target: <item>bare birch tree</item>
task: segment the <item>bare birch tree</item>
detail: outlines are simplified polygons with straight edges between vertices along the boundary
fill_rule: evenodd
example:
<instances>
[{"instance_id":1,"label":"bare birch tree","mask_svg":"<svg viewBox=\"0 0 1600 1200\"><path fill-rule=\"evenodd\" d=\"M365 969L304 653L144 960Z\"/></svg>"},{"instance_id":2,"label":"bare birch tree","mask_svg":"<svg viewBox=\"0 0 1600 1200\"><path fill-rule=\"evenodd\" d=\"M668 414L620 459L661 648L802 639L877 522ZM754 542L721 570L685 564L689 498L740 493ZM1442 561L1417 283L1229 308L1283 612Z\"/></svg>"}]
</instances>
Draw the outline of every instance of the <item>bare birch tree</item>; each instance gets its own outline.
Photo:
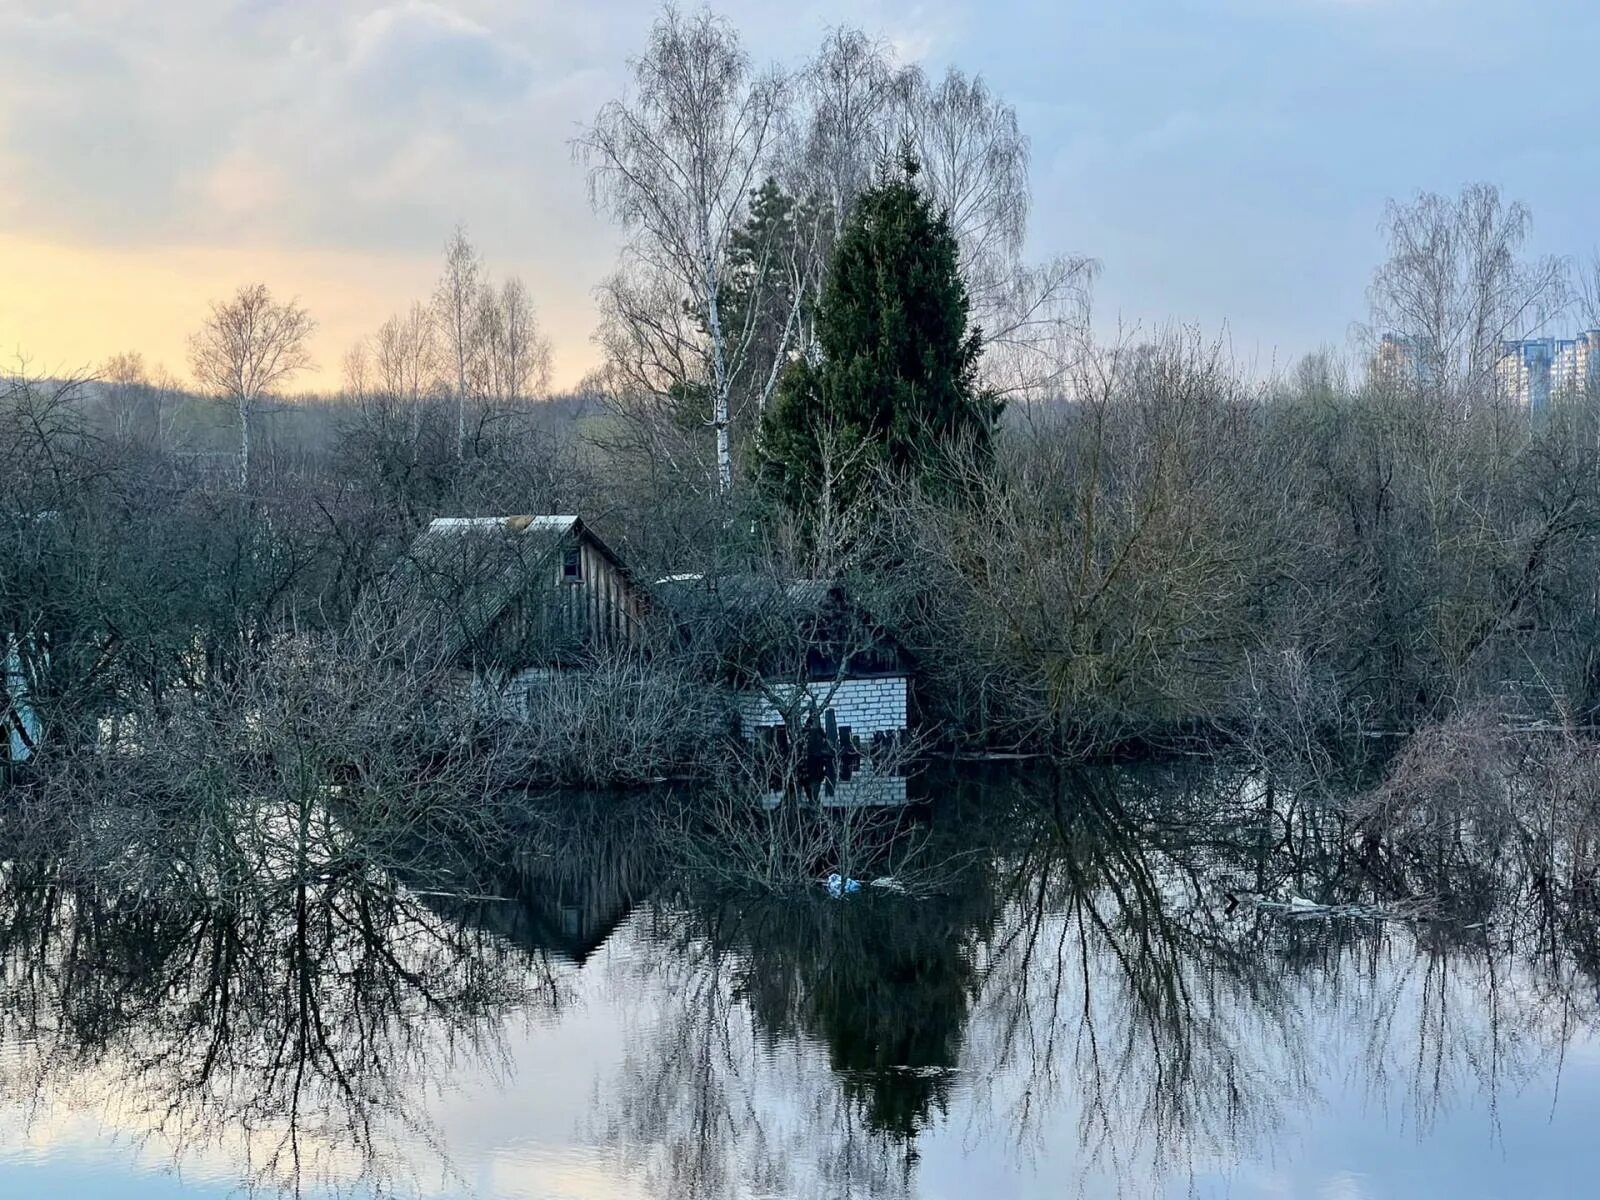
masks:
<instances>
[{"instance_id":1,"label":"bare birch tree","mask_svg":"<svg viewBox=\"0 0 1600 1200\"><path fill-rule=\"evenodd\" d=\"M796 262L790 274L809 288L809 310L820 298L828 261L859 195L872 184L876 170L894 154L902 89L900 75L887 48L857 29L842 26L830 32L811 61L801 70L796 94L799 110L789 124L793 141L785 153L784 183L794 194L809 201L809 220L797 230L797 251L809 251L809 261ZM798 349L809 354L814 344L813 330L803 327L798 332Z\"/></svg>"},{"instance_id":2,"label":"bare birch tree","mask_svg":"<svg viewBox=\"0 0 1600 1200\"><path fill-rule=\"evenodd\" d=\"M548 385L550 369L550 345L539 332L532 302L520 278L513 277L497 288L485 283L479 290L476 306L478 356L476 375L479 393L501 403L522 400L544 392Z\"/></svg>"},{"instance_id":3,"label":"bare birch tree","mask_svg":"<svg viewBox=\"0 0 1600 1200\"><path fill-rule=\"evenodd\" d=\"M439 349L436 325L427 307L415 301L405 313L392 315L379 329L373 341L374 373L377 386L385 393L407 406L414 441L420 424L422 405L439 384Z\"/></svg>"},{"instance_id":4,"label":"bare birch tree","mask_svg":"<svg viewBox=\"0 0 1600 1200\"><path fill-rule=\"evenodd\" d=\"M446 247L444 272L436 287L434 298L434 317L437 324L457 409L457 458L464 458L466 442L466 412L469 393L478 370L481 336L478 308L480 296L481 262L463 227L458 225Z\"/></svg>"},{"instance_id":5,"label":"bare birch tree","mask_svg":"<svg viewBox=\"0 0 1600 1200\"><path fill-rule=\"evenodd\" d=\"M100 369L102 399L115 436L122 440L133 436L138 425L141 408L147 407L149 382L142 355L136 351L112 355Z\"/></svg>"},{"instance_id":6,"label":"bare birch tree","mask_svg":"<svg viewBox=\"0 0 1600 1200\"><path fill-rule=\"evenodd\" d=\"M801 76L800 98L806 109L792 169L803 182L795 189L817 195L828 209L830 238L837 239L858 196L871 185L876 167L892 153L895 122L901 91L899 75L886 48L857 29L842 27L831 31Z\"/></svg>"},{"instance_id":7,"label":"bare birch tree","mask_svg":"<svg viewBox=\"0 0 1600 1200\"><path fill-rule=\"evenodd\" d=\"M295 374L314 365L307 344L317 325L297 301L277 302L263 283L243 285L231 300L214 302L205 325L190 338L190 361L193 374L202 387L234 405L240 421L239 480L240 490L249 490L250 480L251 421L261 401Z\"/></svg>"},{"instance_id":8,"label":"bare birch tree","mask_svg":"<svg viewBox=\"0 0 1600 1200\"><path fill-rule=\"evenodd\" d=\"M342 363L343 387L348 396L358 401L370 394L373 384L373 355L365 338L353 344L345 353Z\"/></svg>"},{"instance_id":9,"label":"bare birch tree","mask_svg":"<svg viewBox=\"0 0 1600 1200\"><path fill-rule=\"evenodd\" d=\"M1416 359L1415 376L1429 391L1450 398L1489 394L1504 340L1529 337L1569 304L1568 265L1563 258L1545 256L1529 260L1520 256L1532 223L1529 210L1519 202L1505 204L1494 184L1468 184L1454 199L1425 191L1409 202L1389 201L1382 226L1389 242L1389 257L1376 272L1369 290L1371 322L1362 332L1369 342L1386 333L1403 337Z\"/></svg>"},{"instance_id":10,"label":"bare birch tree","mask_svg":"<svg viewBox=\"0 0 1600 1200\"><path fill-rule=\"evenodd\" d=\"M816 196L833 216L818 251L824 263L855 202L881 164L903 149L919 162L919 182L937 206L945 210L961 248L962 275L987 348L983 372L990 387L1004 396L1050 394L1062 388L1088 320L1088 299L1096 264L1081 256L1061 255L1030 263L1024 256L1030 204L1028 143L1014 111L980 78L952 69L935 82L918 68L897 66L889 50L856 29L831 32L803 74L801 128L790 171L801 181L795 190Z\"/></svg>"},{"instance_id":11,"label":"bare birch tree","mask_svg":"<svg viewBox=\"0 0 1600 1200\"><path fill-rule=\"evenodd\" d=\"M497 327L499 339L496 351L495 374L498 380L500 399L519 400L543 395L548 390L551 368L551 349L549 341L540 331L531 297L520 278L512 277L504 282L493 296L498 313Z\"/></svg>"},{"instance_id":12,"label":"bare birch tree","mask_svg":"<svg viewBox=\"0 0 1600 1200\"><path fill-rule=\"evenodd\" d=\"M971 299L973 322L981 329L986 347L984 374L990 386L1004 396L1056 395L1068 381L1074 360L1066 350L1081 344L1080 332L1087 327L1089 294L1096 267L1092 260L1078 255L1059 255L1034 263L1024 258L1031 199L1029 176L1030 152L1014 108L995 95L981 76L967 76L953 67L936 83L914 68L901 73L898 84L900 133L921 166L922 183L936 203L946 211L961 248L962 273Z\"/></svg>"},{"instance_id":13,"label":"bare birch tree","mask_svg":"<svg viewBox=\"0 0 1600 1200\"><path fill-rule=\"evenodd\" d=\"M708 395L718 491L725 496L733 483L729 436L730 393L743 348L735 332L725 328L722 304L724 258L775 141L785 86L776 73L756 74L732 27L706 11L686 18L669 6L654 26L646 53L632 63L634 96L606 104L575 143L576 152L589 169L591 200L629 231L628 266L605 286L604 308L628 328L608 339L615 345L642 348L644 361L631 371L655 390L704 389ZM666 293L689 308L697 320L687 324L634 304L636 298ZM679 364L693 372L685 377L656 369ZM654 279L641 287L639 274Z\"/></svg>"}]
</instances>

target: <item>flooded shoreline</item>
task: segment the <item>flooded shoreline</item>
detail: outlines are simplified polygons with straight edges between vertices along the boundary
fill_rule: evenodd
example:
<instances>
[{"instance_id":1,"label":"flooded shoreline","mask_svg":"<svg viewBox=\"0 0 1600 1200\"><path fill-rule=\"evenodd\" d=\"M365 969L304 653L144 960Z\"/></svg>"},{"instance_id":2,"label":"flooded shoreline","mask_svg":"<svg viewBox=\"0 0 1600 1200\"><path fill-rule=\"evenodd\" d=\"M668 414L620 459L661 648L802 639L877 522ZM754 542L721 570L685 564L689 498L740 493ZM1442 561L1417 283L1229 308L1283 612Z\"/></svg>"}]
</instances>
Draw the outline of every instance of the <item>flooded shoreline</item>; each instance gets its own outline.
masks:
<instances>
[{"instance_id":1,"label":"flooded shoreline","mask_svg":"<svg viewBox=\"0 0 1600 1200\"><path fill-rule=\"evenodd\" d=\"M47 860L10 860L0 875L0 1120L8 1132L0 1179L26 1193L81 1175L94 1195L751 1196L1029 1196L1400 1196L1421 1177L1458 1195L1496 1195L1518 1178L1526 1195L1570 1195L1590 1154L1574 1125L1600 1089L1599 917L1456 831L1435 858L1363 841L1344 814L1285 798L1244 767L1189 763L1131 768L965 772L918 784L917 834L947 871L922 894L760 894L692 876L650 844L653 797L544 799L526 844L449 889L375 869L327 870L225 905L177 904L65 879Z\"/></svg>"}]
</instances>

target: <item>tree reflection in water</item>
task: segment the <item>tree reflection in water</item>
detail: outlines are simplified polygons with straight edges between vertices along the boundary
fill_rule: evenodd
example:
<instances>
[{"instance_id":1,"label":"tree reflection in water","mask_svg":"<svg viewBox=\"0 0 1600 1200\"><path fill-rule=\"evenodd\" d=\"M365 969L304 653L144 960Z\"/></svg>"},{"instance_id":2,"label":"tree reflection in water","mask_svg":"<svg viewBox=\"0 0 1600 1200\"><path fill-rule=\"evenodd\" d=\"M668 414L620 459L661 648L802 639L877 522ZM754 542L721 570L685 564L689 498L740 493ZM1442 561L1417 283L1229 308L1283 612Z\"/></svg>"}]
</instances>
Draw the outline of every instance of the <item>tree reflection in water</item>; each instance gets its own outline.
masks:
<instances>
[{"instance_id":1,"label":"tree reflection in water","mask_svg":"<svg viewBox=\"0 0 1600 1200\"><path fill-rule=\"evenodd\" d=\"M928 1145L947 1138L1037 1162L1060 1190L1149 1195L1163 1178L1193 1189L1212 1170L1284 1154L1334 1092L1353 1087L1421 1134L1457 1099L1494 1113L1503 1094L1556 1076L1564 1049L1596 1028L1600 935L1587 850L1545 838L1531 855L1511 829L1437 811L1403 834L1377 834L1241 770L1207 767L1057 771L940 781L919 833L951 868L934 895L766 898L711 888L662 861L647 800L587 797L529 801L499 854L314 855L315 868L210 898L188 891L136 896L103 880L67 878L49 858L13 858L0 873L0 1034L30 1051L2 1079L7 1100L41 1114L92 1107L171 1148L178 1161L223 1155L245 1183L267 1190L409 1191L449 1156L417 1100L464 1064L518 1091L541 1087L536 1061L509 1073L503 1034L528 1013L559 1021L572 1004L602 998L626 1059L595 1091L592 1123L616 1170L655 1196L916 1194ZM1297 919L1232 898L1261 892L1342 905L1378 904L1428 919Z\"/></svg>"},{"instance_id":2,"label":"tree reflection in water","mask_svg":"<svg viewBox=\"0 0 1600 1200\"><path fill-rule=\"evenodd\" d=\"M7 1098L45 1116L60 1106L94 1109L126 1133L169 1146L176 1161L222 1154L236 1162L244 1185L276 1191L353 1187L382 1192L410 1186L408 1144L433 1140L415 1099L462 1056L493 1066L502 1018L515 1007L557 1004L562 990L554 972L529 972L525 958L495 938L470 931L430 910L382 875L354 873L319 882L301 881L268 905L178 909L56 882L52 863L12 864L0 874L0 999L7 1043L29 1046L24 1069L3 1080Z\"/></svg>"},{"instance_id":3,"label":"tree reflection in water","mask_svg":"<svg viewBox=\"0 0 1600 1200\"><path fill-rule=\"evenodd\" d=\"M984 846L983 866L953 877L940 897L770 902L680 895L651 908L655 950L631 978L660 1018L646 1025L610 1101L608 1131L646 1165L655 1194L714 1196L751 1190L797 1195L914 1193L919 1143L959 1099L962 1143L1005 1142L1020 1156L1046 1160L1063 1186L1142 1196L1166 1178L1188 1188L1219 1165L1274 1159L1334 1092L1353 1083L1394 1122L1424 1134L1454 1097L1495 1111L1502 1094L1555 1071L1569 1039L1596 1027L1596 913L1579 892L1561 898L1457 823L1405 844L1371 838L1325 806L1297 802L1252 772L1206 768L1072 770L953 784L931 818L941 834ZM1322 904L1381 906L1422 919L1301 919L1230 899L1253 892L1306 897Z\"/></svg>"}]
</instances>

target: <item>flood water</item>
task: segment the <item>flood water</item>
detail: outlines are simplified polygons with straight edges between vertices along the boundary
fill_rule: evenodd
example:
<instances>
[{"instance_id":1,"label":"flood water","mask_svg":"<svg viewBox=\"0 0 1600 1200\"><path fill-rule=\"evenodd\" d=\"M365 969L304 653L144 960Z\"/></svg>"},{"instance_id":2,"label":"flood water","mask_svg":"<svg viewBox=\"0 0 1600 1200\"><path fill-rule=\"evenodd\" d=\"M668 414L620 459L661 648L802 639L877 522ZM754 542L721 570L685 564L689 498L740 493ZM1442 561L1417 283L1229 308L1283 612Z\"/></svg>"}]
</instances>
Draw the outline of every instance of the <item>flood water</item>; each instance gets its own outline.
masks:
<instances>
[{"instance_id":1,"label":"flood water","mask_svg":"<svg viewBox=\"0 0 1600 1200\"><path fill-rule=\"evenodd\" d=\"M452 890L365 869L322 873L249 910L169 905L60 882L49 862L9 862L0 887L0 1195L130 1198L265 1194L563 1198L761 1196L1398 1198L1591 1196L1600 1177L1600 913L1561 903L1504 869L1491 846L1407 859L1364 845L1327 813L1285 801L1244 770L1168 767L944 779L924 785L914 833L938 886L913 896L872 887L840 900L815 892L776 899L687 881L651 841L648 797L555 803L534 834ZM1237 899L1247 892L1337 906L1303 914Z\"/></svg>"}]
</instances>

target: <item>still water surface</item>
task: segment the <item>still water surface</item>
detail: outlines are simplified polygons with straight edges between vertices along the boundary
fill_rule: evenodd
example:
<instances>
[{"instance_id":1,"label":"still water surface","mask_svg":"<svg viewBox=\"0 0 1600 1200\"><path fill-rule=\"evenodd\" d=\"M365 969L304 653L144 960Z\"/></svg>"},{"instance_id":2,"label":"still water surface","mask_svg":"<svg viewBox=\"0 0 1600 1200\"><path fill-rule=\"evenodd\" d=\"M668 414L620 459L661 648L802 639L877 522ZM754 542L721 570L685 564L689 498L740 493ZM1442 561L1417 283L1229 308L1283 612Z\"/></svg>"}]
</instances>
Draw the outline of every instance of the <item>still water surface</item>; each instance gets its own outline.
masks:
<instances>
[{"instance_id":1,"label":"still water surface","mask_svg":"<svg viewBox=\"0 0 1600 1200\"><path fill-rule=\"evenodd\" d=\"M1314 812L1284 807L1244 773L1166 769L945 782L919 820L933 855L950 864L935 895L763 899L685 886L651 849L644 800L573 803L540 853L518 852L451 894L370 874L290 890L273 912L174 911L55 885L48 864L7 865L0 906L0 1196L211 1197L249 1193L575 1198L772 1196L1357 1198L1590 1196L1600 1191L1599 914L1555 907L1490 862L1421 863L1381 857ZM1227 899L1245 892L1385 908L1396 917L1289 914Z\"/></svg>"}]
</instances>

